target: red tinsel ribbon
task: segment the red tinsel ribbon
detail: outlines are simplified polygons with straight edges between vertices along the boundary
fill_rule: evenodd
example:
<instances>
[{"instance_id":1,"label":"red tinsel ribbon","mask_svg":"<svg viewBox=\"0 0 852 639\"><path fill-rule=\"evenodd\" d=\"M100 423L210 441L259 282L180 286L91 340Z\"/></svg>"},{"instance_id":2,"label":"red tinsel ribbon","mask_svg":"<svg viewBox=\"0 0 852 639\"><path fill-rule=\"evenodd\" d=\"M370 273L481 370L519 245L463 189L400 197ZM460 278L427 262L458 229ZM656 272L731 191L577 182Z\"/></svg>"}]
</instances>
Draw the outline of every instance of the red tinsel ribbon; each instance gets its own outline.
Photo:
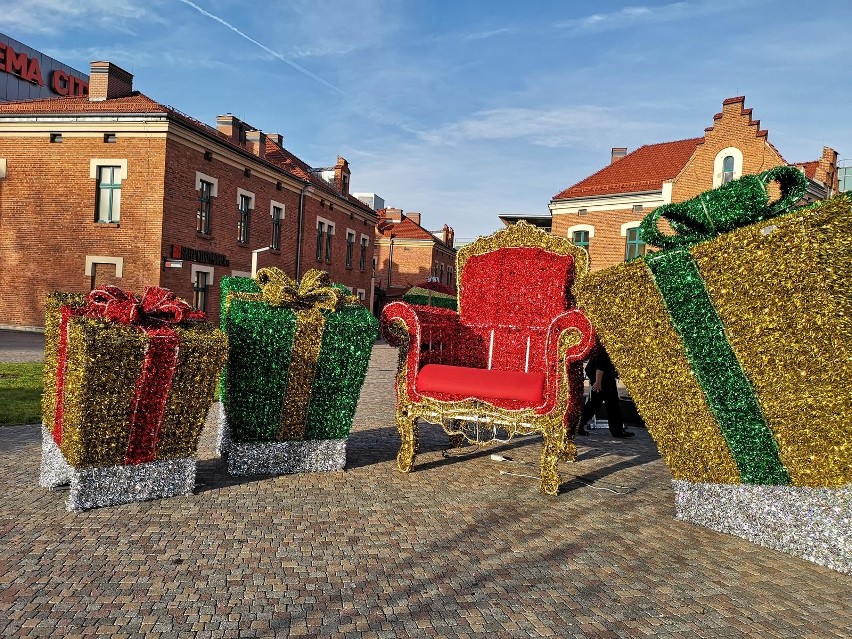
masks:
<instances>
[{"instance_id":1,"label":"red tinsel ribbon","mask_svg":"<svg viewBox=\"0 0 852 639\"><path fill-rule=\"evenodd\" d=\"M60 328L60 341L58 357L56 425L53 437L61 445L64 390L64 374L67 355L67 328L71 315L102 319L135 327L148 335L149 340L128 414L129 441L124 464L146 463L155 460L165 408L178 360L179 339L174 327L190 320L204 320L207 316L201 311L196 311L184 300L176 296L172 291L158 287L146 287L141 299L115 286L108 285L94 290L88 294L86 305L73 311L63 309Z\"/></svg>"}]
</instances>

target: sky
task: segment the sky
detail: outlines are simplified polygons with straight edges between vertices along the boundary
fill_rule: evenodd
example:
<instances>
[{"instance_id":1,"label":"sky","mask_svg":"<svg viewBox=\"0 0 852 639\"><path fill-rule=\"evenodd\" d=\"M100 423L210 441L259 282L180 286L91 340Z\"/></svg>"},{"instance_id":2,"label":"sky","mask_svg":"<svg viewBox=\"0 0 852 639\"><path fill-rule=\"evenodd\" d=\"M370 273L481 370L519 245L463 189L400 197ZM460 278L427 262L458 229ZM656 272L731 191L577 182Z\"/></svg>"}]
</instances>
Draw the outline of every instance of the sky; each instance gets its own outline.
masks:
<instances>
[{"instance_id":1,"label":"sky","mask_svg":"<svg viewBox=\"0 0 852 639\"><path fill-rule=\"evenodd\" d=\"M231 113L261 131L282 133L286 148L314 167L333 166L339 154L350 162L352 191L379 194L389 206L422 213L422 225L433 231L449 223L461 242L500 228L500 214L547 215L550 198L608 164L612 147L637 148L642 145L701 136L726 98L742 95L782 156L790 163L819 159L824 145L837 149L842 159L852 158L851 3L847 0L792 1L782 0L687 0L680 2L444 0L0 0L0 31L86 74L92 60L108 60L134 74L134 89L215 127L216 115Z\"/></svg>"}]
</instances>

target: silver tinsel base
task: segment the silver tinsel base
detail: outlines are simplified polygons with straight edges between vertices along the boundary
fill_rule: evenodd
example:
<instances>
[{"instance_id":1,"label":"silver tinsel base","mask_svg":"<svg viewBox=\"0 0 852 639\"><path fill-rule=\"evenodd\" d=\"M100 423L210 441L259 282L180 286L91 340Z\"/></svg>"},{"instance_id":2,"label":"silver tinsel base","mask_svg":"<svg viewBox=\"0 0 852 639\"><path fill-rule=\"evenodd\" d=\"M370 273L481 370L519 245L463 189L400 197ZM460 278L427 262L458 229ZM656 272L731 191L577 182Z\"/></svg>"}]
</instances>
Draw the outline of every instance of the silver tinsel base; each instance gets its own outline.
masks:
<instances>
[{"instance_id":1,"label":"silver tinsel base","mask_svg":"<svg viewBox=\"0 0 852 639\"><path fill-rule=\"evenodd\" d=\"M76 469L69 465L47 429L42 427L43 435L42 460L39 483L43 487L51 488L70 483L70 493L66 508L73 511L188 494L194 489L196 466L195 459L160 460L144 464Z\"/></svg>"},{"instance_id":2,"label":"silver tinsel base","mask_svg":"<svg viewBox=\"0 0 852 639\"><path fill-rule=\"evenodd\" d=\"M319 440L249 443L232 443L227 452L228 470L231 475L283 474L307 472L324 472L344 469L346 461L346 439L333 440Z\"/></svg>"},{"instance_id":3,"label":"silver tinsel base","mask_svg":"<svg viewBox=\"0 0 852 639\"><path fill-rule=\"evenodd\" d=\"M236 476L253 475L283 474L307 472L325 472L344 469L346 461L346 439L245 443L233 443L230 436L230 430L222 402L214 402L207 416L206 428L215 427L217 434L217 451L220 456L227 459L229 474Z\"/></svg>"},{"instance_id":4,"label":"silver tinsel base","mask_svg":"<svg viewBox=\"0 0 852 639\"><path fill-rule=\"evenodd\" d=\"M677 518L715 530L735 535L757 544L785 552L844 573L852 573L852 485L836 488L818 488L783 486L708 484L674 480L672 484L676 495Z\"/></svg>"}]
</instances>

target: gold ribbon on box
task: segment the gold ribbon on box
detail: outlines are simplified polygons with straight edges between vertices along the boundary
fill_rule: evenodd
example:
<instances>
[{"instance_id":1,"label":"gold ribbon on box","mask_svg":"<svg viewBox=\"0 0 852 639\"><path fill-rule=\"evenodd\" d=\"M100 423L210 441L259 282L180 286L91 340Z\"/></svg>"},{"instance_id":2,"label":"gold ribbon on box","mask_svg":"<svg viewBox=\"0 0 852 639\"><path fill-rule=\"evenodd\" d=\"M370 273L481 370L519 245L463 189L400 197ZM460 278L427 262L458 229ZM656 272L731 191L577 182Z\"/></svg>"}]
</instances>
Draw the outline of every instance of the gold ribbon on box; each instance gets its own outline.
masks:
<instances>
[{"instance_id":1,"label":"gold ribbon on box","mask_svg":"<svg viewBox=\"0 0 852 639\"><path fill-rule=\"evenodd\" d=\"M308 270L299 283L277 267L260 269L254 278L262 292L253 294L239 294L240 298L261 301L274 307L290 309L295 314L296 325L285 396L283 400L279 433L279 440L303 440L305 435L307 411L315 372L321 349L325 318L323 311L335 312L346 306L359 303L358 298L347 294L345 290L333 285L327 272L316 269Z\"/></svg>"}]
</instances>

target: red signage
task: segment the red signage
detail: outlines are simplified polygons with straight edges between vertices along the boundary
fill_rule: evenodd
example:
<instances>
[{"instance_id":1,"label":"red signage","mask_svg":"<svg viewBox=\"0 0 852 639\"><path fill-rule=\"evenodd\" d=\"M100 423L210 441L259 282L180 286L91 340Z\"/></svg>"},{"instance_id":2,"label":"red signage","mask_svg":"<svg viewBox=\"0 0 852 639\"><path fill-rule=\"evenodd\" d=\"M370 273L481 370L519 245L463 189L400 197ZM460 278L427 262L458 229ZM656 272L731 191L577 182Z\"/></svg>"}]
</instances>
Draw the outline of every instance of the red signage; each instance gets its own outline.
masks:
<instances>
[{"instance_id":1,"label":"red signage","mask_svg":"<svg viewBox=\"0 0 852 639\"><path fill-rule=\"evenodd\" d=\"M16 75L23 80L41 87L45 85L40 66L37 58L31 58L25 53L16 53L12 47L7 44L0 42L0 71ZM51 80L50 89L55 93L62 96L75 95L88 95L88 82L80 78L71 75L61 70L54 70L51 74Z\"/></svg>"}]
</instances>

